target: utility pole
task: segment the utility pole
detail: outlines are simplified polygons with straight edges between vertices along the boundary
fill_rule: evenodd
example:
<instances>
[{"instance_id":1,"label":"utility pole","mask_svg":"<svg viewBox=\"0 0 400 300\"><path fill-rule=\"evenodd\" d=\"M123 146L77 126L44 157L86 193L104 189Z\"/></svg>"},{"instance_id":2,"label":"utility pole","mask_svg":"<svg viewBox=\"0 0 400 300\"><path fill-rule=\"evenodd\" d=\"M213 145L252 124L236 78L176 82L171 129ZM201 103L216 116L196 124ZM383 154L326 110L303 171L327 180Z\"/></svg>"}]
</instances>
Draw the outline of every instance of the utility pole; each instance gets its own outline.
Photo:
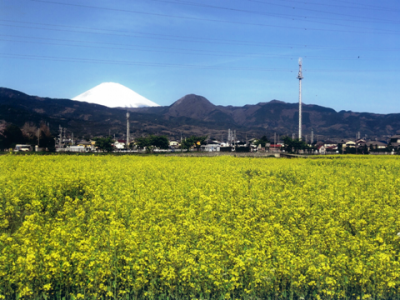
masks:
<instances>
[{"instance_id":1,"label":"utility pole","mask_svg":"<svg viewBox=\"0 0 400 300\"><path fill-rule=\"evenodd\" d=\"M62 128L60 124L59 126L59 147L61 150L62 138Z\"/></svg>"},{"instance_id":2,"label":"utility pole","mask_svg":"<svg viewBox=\"0 0 400 300\"><path fill-rule=\"evenodd\" d=\"M302 97L301 82L302 78L303 80L302 71L302 58L299 58L298 62L299 64L299 70L298 77L297 77L299 80L299 140L303 139L302 138Z\"/></svg>"},{"instance_id":3,"label":"utility pole","mask_svg":"<svg viewBox=\"0 0 400 300\"><path fill-rule=\"evenodd\" d=\"M314 133L312 128L311 133L311 144L313 144L314 140Z\"/></svg>"},{"instance_id":4,"label":"utility pole","mask_svg":"<svg viewBox=\"0 0 400 300\"><path fill-rule=\"evenodd\" d=\"M40 146L40 127L37 131L38 145L38 149Z\"/></svg>"},{"instance_id":5,"label":"utility pole","mask_svg":"<svg viewBox=\"0 0 400 300\"><path fill-rule=\"evenodd\" d=\"M130 115L128 111L126 114L127 122L127 127L126 142L126 148L129 149L129 141L130 137L129 132L129 119Z\"/></svg>"}]
</instances>

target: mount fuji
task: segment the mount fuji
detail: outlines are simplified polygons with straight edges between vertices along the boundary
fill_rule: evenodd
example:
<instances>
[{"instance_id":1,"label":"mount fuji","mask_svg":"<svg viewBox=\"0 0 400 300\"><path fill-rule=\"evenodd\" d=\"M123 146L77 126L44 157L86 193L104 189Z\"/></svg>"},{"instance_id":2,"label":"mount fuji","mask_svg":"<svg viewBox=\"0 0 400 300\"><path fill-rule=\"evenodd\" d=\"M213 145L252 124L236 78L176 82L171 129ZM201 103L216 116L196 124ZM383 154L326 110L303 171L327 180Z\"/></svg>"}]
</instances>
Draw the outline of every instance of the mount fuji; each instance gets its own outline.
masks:
<instances>
[{"instance_id":1,"label":"mount fuji","mask_svg":"<svg viewBox=\"0 0 400 300\"><path fill-rule=\"evenodd\" d=\"M132 90L118 83L107 82L99 85L79 95L72 99L73 100L81 101L96 104L98 104L109 107L135 108L142 107L155 107L159 105L138 94Z\"/></svg>"}]
</instances>

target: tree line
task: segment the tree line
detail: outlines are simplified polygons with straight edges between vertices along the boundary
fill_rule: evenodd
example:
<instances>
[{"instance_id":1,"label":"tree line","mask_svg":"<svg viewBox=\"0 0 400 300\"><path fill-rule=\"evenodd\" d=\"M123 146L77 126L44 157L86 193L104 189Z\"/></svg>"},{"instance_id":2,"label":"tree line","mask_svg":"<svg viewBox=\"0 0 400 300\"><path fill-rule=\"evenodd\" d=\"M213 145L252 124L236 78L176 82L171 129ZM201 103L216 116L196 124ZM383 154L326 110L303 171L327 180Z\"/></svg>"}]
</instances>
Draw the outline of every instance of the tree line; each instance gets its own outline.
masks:
<instances>
[{"instance_id":1,"label":"tree line","mask_svg":"<svg viewBox=\"0 0 400 300\"><path fill-rule=\"evenodd\" d=\"M135 146L140 149L146 149L147 152L152 152L155 148L162 149L167 149L170 147L170 143L167 137L163 135L151 135L146 137L140 137L136 138L134 142L130 143L126 148L133 149ZM194 136L194 135L183 140L182 139L181 148L187 150L194 146L199 152L201 146L206 142L207 136ZM96 147L100 150L107 152L110 152L114 150L113 143L114 143L113 139L109 136L110 137L102 137L92 139L96 142Z\"/></svg>"},{"instance_id":2,"label":"tree line","mask_svg":"<svg viewBox=\"0 0 400 300\"><path fill-rule=\"evenodd\" d=\"M44 123L37 127L31 123L27 123L21 128L13 124L6 124L0 124L0 149L7 149L14 148L18 144L23 144L30 145L33 147L39 143L39 147L43 148L47 148L48 151L55 151L55 142L54 137L51 133L48 126Z\"/></svg>"}]
</instances>

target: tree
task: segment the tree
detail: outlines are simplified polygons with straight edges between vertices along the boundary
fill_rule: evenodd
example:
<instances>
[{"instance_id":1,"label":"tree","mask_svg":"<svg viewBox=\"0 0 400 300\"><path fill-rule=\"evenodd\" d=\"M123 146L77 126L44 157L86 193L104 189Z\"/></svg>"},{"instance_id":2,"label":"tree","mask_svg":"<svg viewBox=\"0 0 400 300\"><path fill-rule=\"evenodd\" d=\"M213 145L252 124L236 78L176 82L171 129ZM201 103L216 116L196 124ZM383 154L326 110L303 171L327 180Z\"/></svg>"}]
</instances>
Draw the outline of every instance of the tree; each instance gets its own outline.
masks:
<instances>
[{"instance_id":1,"label":"tree","mask_svg":"<svg viewBox=\"0 0 400 300\"><path fill-rule=\"evenodd\" d=\"M5 142L6 138L1 134L0 135L0 151L4 150L6 148L6 144L5 146L6 140Z\"/></svg>"},{"instance_id":2,"label":"tree","mask_svg":"<svg viewBox=\"0 0 400 300\"><path fill-rule=\"evenodd\" d=\"M169 147L169 141L167 137L162 135L161 136L151 135L147 137L140 137L135 139L136 143L139 148L146 148L147 152L151 152L154 146L155 147L162 149L168 149Z\"/></svg>"},{"instance_id":3,"label":"tree","mask_svg":"<svg viewBox=\"0 0 400 300\"><path fill-rule=\"evenodd\" d=\"M108 152L112 152L113 151L113 147L112 145L113 141L112 141L111 137L108 137L104 138L96 138L92 139L96 142L96 145L100 150Z\"/></svg>"},{"instance_id":4,"label":"tree","mask_svg":"<svg viewBox=\"0 0 400 300\"><path fill-rule=\"evenodd\" d=\"M33 122L25 122L24 126L21 129L22 132L25 137L30 141L29 143L33 145L35 145L35 139L37 144L37 133L38 129Z\"/></svg>"},{"instance_id":5,"label":"tree","mask_svg":"<svg viewBox=\"0 0 400 300\"><path fill-rule=\"evenodd\" d=\"M150 143L151 145L161 149L168 149L169 147L169 141L167 137L162 135L160 136L154 136L152 135L148 138L150 139Z\"/></svg>"},{"instance_id":6,"label":"tree","mask_svg":"<svg viewBox=\"0 0 400 300\"><path fill-rule=\"evenodd\" d=\"M135 141L138 147L142 149L147 148L151 146L150 139L149 139L146 137L139 137L135 139Z\"/></svg>"},{"instance_id":7,"label":"tree","mask_svg":"<svg viewBox=\"0 0 400 300\"><path fill-rule=\"evenodd\" d=\"M364 144L362 150L364 155L365 154L369 154L368 147L366 144Z\"/></svg>"},{"instance_id":8,"label":"tree","mask_svg":"<svg viewBox=\"0 0 400 300\"><path fill-rule=\"evenodd\" d=\"M290 152L298 152L298 150L303 149L309 149L309 147L304 141L297 139L293 139L287 136L283 138L285 151Z\"/></svg>"},{"instance_id":9,"label":"tree","mask_svg":"<svg viewBox=\"0 0 400 300\"><path fill-rule=\"evenodd\" d=\"M185 139L182 143L181 147L188 150L193 146L199 151L201 146L205 141L207 138L207 136L192 136L190 137Z\"/></svg>"},{"instance_id":10,"label":"tree","mask_svg":"<svg viewBox=\"0 0 400 300\"><path fill-rule=\"evenodd\" d=\"M21 129L17 126L13 124L9 124L5 129L3 133L4 138L3 145L4 143L4 148L14 148L16 144L24 144L26 140L22 133Z\"/></svg>"},{"instance_id":11,"label":"tree","mask_svg":"<svg viewBox=\"0 0 400 300\"><path fill-rule=\"evenodd\" d=\"M338 143L338 151L341 155L343 152L343 143Z\"/></svg>"},{"instance_id":12,"label":"tree","mask_svg":"<svg viewBox=\"0 0 400 300\"><path fill-rule=\"evenodd\" d=\"M369 149L370 148L371 153L373 150L374 152L374 146L371 142Z\"/></svg>"},{"instance_id":13,"label":"tree","mask_svg":"<svg viewBox=\"0 0 400 300\"><path fill-rule=\"evenodd\" d=\"M46 124L42 124L40 127L39 144L40 147L47 148L49 152L55 152L55 140L53 136L50 131L50 130Z\"/></svg>"},{"instance_id":14,"label":"tree","mask_svg":"<svg viewBox=\"0 0 400 300\"><path fill-rule=\"evenodd\" d=\"M258 146L261 145L261 147L265 147L266 143L269 143L270 142L266 136L265 135L263 136L259 139L254 142L254 144Z\"/></svg>"}]
</instances>

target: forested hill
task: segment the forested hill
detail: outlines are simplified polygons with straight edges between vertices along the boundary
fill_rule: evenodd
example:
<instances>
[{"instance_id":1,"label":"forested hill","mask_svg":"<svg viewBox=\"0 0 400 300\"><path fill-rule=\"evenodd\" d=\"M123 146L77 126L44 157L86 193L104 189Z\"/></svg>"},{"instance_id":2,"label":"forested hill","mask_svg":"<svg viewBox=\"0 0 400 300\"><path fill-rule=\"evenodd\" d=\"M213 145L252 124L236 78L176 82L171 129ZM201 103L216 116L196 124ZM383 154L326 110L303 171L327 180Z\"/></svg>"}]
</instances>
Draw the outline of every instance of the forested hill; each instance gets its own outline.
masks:
<instances>
[{"instance_id":1,"label":"forested hill","mask_svg":"<svg viewBox=\"0 0 400 300\"><path fill-rule=\"evenodd\" d=\"M272 135L275 131L280 135L296 133L298 129L298 103L287 103L277 100L239 107L229 106L217 106L204 97L191 94L183 97L167 107L152 107L131 109L131 129L133 136L137 136L149 134L164 134L172 138L179 138L181 133L187 136L192 134L212 136L218 138L222 135L226 135L227 129L236 130L238 137L265 135ZM126 132L125 108L109 108L105 106L66 99L53 99L27 95L21 92L5 88L0 88L0 119L21 126L26 122L38 123L43 122L49 123L52 132L56 134L59 124L77 136L92 136L114 134L122 136ZM310 134L312 128L320 138L354 138L358 131L371 137L378 137L400 133L400 114L387 114L359 113L348 111L337 111L321 106L303 104L303 135Z\"/></svg>"}]
</instances>

